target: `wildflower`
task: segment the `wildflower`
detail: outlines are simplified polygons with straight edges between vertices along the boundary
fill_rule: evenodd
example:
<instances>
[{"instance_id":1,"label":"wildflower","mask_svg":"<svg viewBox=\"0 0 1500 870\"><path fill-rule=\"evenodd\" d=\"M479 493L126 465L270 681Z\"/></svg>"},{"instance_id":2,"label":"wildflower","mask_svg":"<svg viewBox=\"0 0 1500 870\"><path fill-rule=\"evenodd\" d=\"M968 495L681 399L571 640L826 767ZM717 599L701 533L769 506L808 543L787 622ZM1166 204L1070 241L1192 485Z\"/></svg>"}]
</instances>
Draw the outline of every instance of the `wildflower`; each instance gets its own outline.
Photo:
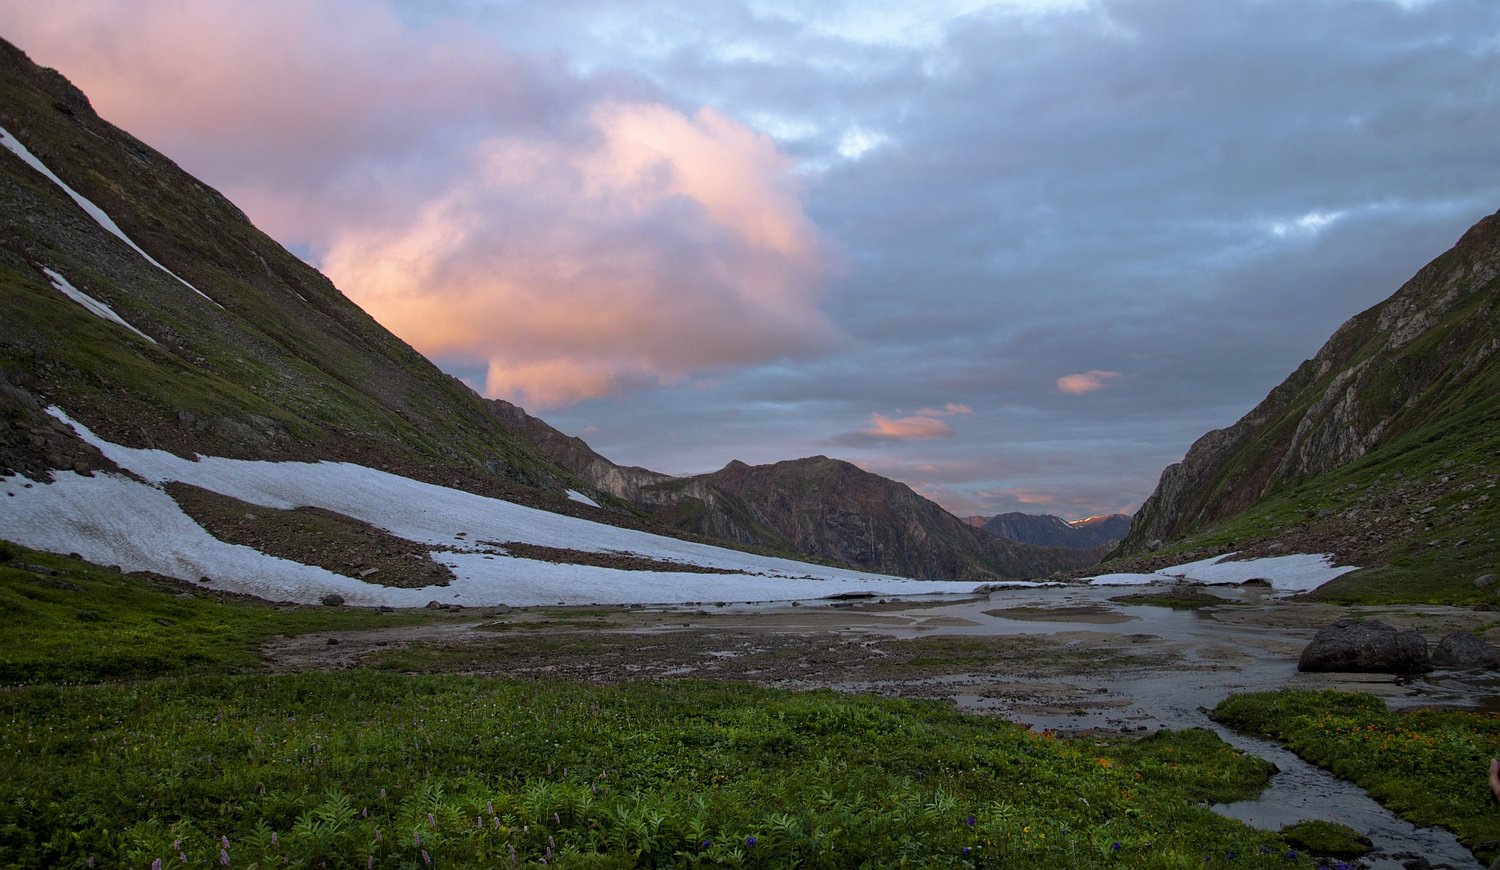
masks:
<instances>
[{"instance_id":1,"label":"wildflower","mask_svg":"<svg viewBox=\"0 0 1500 870\"><path fill-rule=\"evenodd\" d=\"M228 867L230 864L230 859L226 850L221 849L220 854L220 862L222 866Z\"/></svg>"},{"instance_id":2,"label":"wildflower","mask_svg":"<svg viewBox=\"0 0 1500 870\"><path fill-rule=\"evenodd\" d=\"M427 819L428 817L429 826L435 829L436 825L435 817L433 813L429 813Z\"/></svg>"},{"instance_id":3,"label":"wildflower","mask_svg":"<svg viewBox=\"0 0 1500 870\"><path fill-rule=\"evenodd\" d=\"M162 870L162 864L161 859L157 858L158 859L154 859L151 865L151 870Z\"/></svg>"},{"instance_id":4,"label":"wildflower","mask_svg":"<svg viewBox=\"0 0 1500 870\"><path fill-rule=\"evenodd\" d=\"M374 829L374 835L375 839L378 843L382 841L382 835L379 829Z\"/></svg>"},{"instance_id":5,"label":"wildflower","mask_svg":"<svg viewBox=\"0 0 1500 870\"><path fill-rule=\"evenodd\" d=\"M431 858L428 852L424 849L421 854L424 864L429 865L432 863Z\"/></svg>"},{"instance_id":6,"label":"wildflower","mask_svg":"<svg viewBox=\"0 0 1500 870\"><path fill-rule=\"evenodd\" d=\"M1117 852L1122 849L1122 844L1118 841L1114 841L1111 846L1112 850Z\"/></svg>"},{"instance_id":7,"label":"wildflower","mask_svg":"<svg viewBox=\"0 0 1500 870\"><path fill-rule=\"evenodd\" d=\"M976 819L973 815L969 815L966 820L967 827L974 827L976 823Z\"/></svg>"},{"instance_id":8,"label":"wildflower","mask_svg":"<svg viewBox=\"0 0 1500 870\"><path fill-rule=\"evenodd\" d=\"M387 796L387 791L385 787L380 788L380 797L384 800Z\"/></svg>"},{"instance_id":9,"label":"wildflower","mask_svg":"<svg viewBox=\"0 0 1500 870\"><path fill-rule=\"evenodd\" d=\"M705 849L709 848L711 841L708 839L703 839L700 845L700 849Z\"/></svg>"},{"instance_id":10,"label":"wildflower","mask_svg":"<svg viewBox=\"0 0 1500 870\"><path fill-rule=\"evenodd\" d=\"M375 864L375 860L373 855L369 855L367 861L367 870L374 870Z\"/></svg>"},{"instance_id":11,"label":"wildflower","mask_svg":"<svg viewBox=\"0 0 1500 870\"><path fill-rule=\"evenodd\" d=\"M548 848L549 854L555 847L555 841L553 836L549 835L548 840Z\"/></svg>"},{"instance_id":12,"label":"wildflower","mask_svg":"<svg viewBox=\"0 0 1500 870\"><path fill-rule=\"evenodd\" d=\"M745 842L746 846L753 848L757 844L758 840L755 836L747 836Z\"/></svg>"},{"instance_id":13,"label":"wildflower","mask_svg":"<svg viewBox=\"0 0 1500 870\"><path fill-rule=\"evenodd\" d=\"M970 855L972 849L968 846L964 846L962 849L962 854L966 856Z\"/></svg>"},{"instance_id":14,"label":"wildflower","mask_svg":"<svg viewBox=\"0 0 1500 870\"><path fill-rule=\"evenodd\" d=\"M271 842L273 846L279 845L279 838L277 832L272 832L271 838Z\"/></svg>"},{"instance_id":15,"label":"wildflower","mask_svg":"<svg viewBox=\"0 0 1500 870\"><path fill-rule=\"evenodd\" d=\"M414 831L413 838L414 846L420 848L421 844L420 831Z\"/></svg>"},{"instance_id":16,"label":"wildflower","mask_svg":"<svg viewBox=\"0 0 1500 870\"><path fill-rule=\"evenodd\" d=\"M221 835L221 844L222 850L227 851L230 845L226 835Z\"/></svg>"},{"instance_id":17,"label":"wildflower","mask_svg":"<svg viewBox=\"0 0 1500 870\"><path fill-rule=\"evenodd\" d=\"M183 864L187 864L188 860L185 852L179 852L179 861Z\"/></svg>"},{"instance_id":18,"label":"wildflower","mask_svg":"<svg viewBox=\"0 0 1500 870\"><path fill-rule=\"evenodd\" d=\"M558 812L554 812L554 822L560 827L561 823L560 820L560 816Z\"/></svg>"},{"instance_id":19,"label":"wildflower","mask_svg":"<svg viewBox=\"0 0 1500 870\"><path fill-rule=\"evenodd\" d=\"M1294 850L1292 850L1287 853L1286 858L1288 861L1292 861L1296 860L1297 856L1297 852Z\"/></svg>"},{"instance_id":20,"label":"wildflower","mask_svg":"<svg viewBox=\"0 0 1500 870\"><path fill-rule=\"evenodd\" d=\"M495 810L492 801L487 801L487 810L489 815L494 816L495 814Z\"/></svg>"}]
</instances>

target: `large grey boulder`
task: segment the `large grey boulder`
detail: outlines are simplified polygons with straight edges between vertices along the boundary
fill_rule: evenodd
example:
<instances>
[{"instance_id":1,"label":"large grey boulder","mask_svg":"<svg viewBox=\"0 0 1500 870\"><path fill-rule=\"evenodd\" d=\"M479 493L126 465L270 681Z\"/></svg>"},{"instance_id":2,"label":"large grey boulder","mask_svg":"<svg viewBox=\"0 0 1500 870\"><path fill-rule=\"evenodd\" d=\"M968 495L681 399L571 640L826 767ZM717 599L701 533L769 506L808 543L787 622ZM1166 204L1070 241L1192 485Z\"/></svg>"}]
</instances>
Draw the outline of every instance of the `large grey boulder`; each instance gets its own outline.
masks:
<instances>
[{"instance_id":1,"label":"large grey boulder","mask_svg":"<svg viewBox=\"0 0 1500 870\"><path fill-rule=\"evenodd\" d=\"M1500 669L1500 651L1472 633L1464 632L1454 632L1441 640L1432 654L1432 663L1434 667L1449 669Z\"/></svg>"},{"instance_id":2,"label":"large grey boulder","mask_svg":"<svg viewBox=\"0 0 1500 870\"><path fill-rule=\"evenodd\" d=\"M1297 665L1300 671L1323 672L1421 673L1431 669L1426 641L1416 631L1400 631L1378 620L1342 619L1321 630L1304 650Z\"/></svg>"}]
</instances>

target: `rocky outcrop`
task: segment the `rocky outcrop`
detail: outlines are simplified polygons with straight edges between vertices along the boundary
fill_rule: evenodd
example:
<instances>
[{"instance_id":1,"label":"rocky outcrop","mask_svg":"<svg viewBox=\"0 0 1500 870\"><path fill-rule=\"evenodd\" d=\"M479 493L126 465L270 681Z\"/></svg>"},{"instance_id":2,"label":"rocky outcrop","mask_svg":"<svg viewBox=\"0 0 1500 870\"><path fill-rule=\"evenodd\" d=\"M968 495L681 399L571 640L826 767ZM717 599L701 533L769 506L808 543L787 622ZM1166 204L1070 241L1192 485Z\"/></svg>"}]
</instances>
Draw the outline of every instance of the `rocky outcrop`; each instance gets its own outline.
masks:
<instances>
[{"instance_id":1,"label":"rocky outcrop","mask_svg":"<svg viewBox=\"0 0 1500 870\"><path fill-rule=\"evenodd\" d=\"M1119 552L1124 554L1148 551L1248 509L1279 487L1339 468L1416 429L1496 392L1500 330L1500 217L1497 213L1480 221L1450 250L1429 264L1390 298L1347 321L1317 353L1232 427L1208 432L1193 445L1181 462L1166 468L1152 496L1143 504Z\"/></svg>"},{"instance_id":2,"label":"rocky outcrop","mask_svg":"<svg viewBox=\"0 0 1500 870\"><path fill-rule=\"evenodd\" d=\"M1299 671L1320 672L1422 673L1431 669L1426 640L1416 631L1401 631L1378 620L1343 619L1319 631L1301 655L1298 665Z\"/></svg>"},{"instance_id":3,"label":"rocky outcrop","mask_svg":"<svg viewBox=\"0 0 1500 870\"><path fill-rule=\"evenodd\" d=\"M1434 667L1457 670L1480 669L1491 670L1500 669L1500 651L1472 633L1464 632L1455 632L1443 638L1433 652L1431 662Z\"/></svg>"}]
</instances>

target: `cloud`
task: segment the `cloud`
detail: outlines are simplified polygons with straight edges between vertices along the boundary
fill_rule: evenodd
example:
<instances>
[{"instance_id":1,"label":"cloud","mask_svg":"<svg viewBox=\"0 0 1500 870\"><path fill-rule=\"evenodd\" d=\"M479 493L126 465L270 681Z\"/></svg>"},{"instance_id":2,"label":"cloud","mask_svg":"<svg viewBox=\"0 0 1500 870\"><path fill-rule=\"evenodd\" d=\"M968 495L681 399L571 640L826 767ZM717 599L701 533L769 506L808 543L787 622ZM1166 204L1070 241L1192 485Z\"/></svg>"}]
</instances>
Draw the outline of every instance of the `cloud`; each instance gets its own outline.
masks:
<instances>
[{"instance_id":1,"label":"cloud","mask_svg":"<svg viewBox=\"0 0 1500 870\"><path fill-rule=\"evenodd\" d=\"M306 248L345 293L418 350L468 371L485 369L484 392L541 408L680 379L690 374L818 354L839 334L819 305L833 259L804 210L795 164L768 138L712 107L686 112L660 102L648 86L618 75L591 79L569 73L556 56L520 54L442 20L410 26L386 3L325 0L247 4L218 0L157 0L125 5L85 0L51 16L0 0L17 18L23 45L76 79L105 116L160 143L192 169L201 166L277 238Z\"/></svg>"},{"instance_id":2,"label":"cloud","mask_svg":"<svg viewBox=\"0 0 1500 870\"><path fill-rule=\"evenodd\" d=\"M656 103L605 102L588 116L592 134L575 143L529 137L492 137L469 154L468 169L427 199L407 221L390 226L356 226L335 234L323 268L361 306L425 353L487 361L486 392L541 409L647 384L671 382L691 373L815 353L837 334L817 305L819 282L828 266L816 232L803 213L789 163L768 139L710 108L688 116Z\"/></svg>"},{"instance_id":3,"label":"cloud","mask_svg":"<svg viewBox=\"0 0 1500 870\"><path fill-rule=\"evenodd\" d=\"M1058 378L1056 382L1057 389L1061 392L1074 395L1105 389L1109 382L1121 377L1121 372L1092 370L1087 372L1067 375Z\"/></svg>"},{"instance_id":4,"label":"cloud","mask_svg":"<svg viewBox=\"0 0 1500 870\"><path fill-rule=\"evenodd\" d=\"M925 417L941 417L959 415L973 415L972 409L966 405L960 403L948 402L941 408L921 408L912 413L918 416Z\"/></svg>"}]
</instances>

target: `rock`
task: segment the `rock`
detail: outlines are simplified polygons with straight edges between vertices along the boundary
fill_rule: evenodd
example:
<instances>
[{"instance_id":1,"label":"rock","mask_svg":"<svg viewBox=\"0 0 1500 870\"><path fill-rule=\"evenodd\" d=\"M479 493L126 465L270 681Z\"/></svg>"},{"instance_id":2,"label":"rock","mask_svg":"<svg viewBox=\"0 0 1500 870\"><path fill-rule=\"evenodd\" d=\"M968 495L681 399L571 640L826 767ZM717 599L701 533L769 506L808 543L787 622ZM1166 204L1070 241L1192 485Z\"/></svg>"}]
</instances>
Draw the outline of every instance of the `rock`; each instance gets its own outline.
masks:
<instances>
[{"instance_id":1,"label":"rock","mask_svg":"<svg viewBox=\"0 0 1500 870\"><path fill-rule=\"evenodd\" d=\"M320 600L323 605L328 606L341 606L345 603L345 599L340 595L336 593L332 593L323 596Z\"/></svg>"},{"instance_id":2,"label":"rock","mask_svg":"<svg viewBox=\"0 0 1500 870\"><path fill-rule=\"evenodd\" d=\"M358 572L358 576L361 578L367 578L380 572L380 568L367 568Z\"/></svg>"},{"instance_id":3,"label":"rock","mask_svg":"<svg viewBox=\"0 0 1500 870\"><path fill-rule=\"evenodd\" d=\"M427 609L440 609L444 606L441 603L435 600L430 600L424 607Z\"/></svg>"},{"instance_id":4,"label":"rock","mask_svg":"<svg viewBox=\"0 0 1500 870\"><path fill-rule=\"evenodd\" d=\"M1431 669L1426 641L1416 631L1400 631L1378 620L1342 619L1319 631L1303 652L1298 663L1298 671L1327 672L1420 673Z\"/></svg>"},{"instance_id":5,"label":"rock","mask_svg":"<svg viewBox=\"0 0 1500 870\"><path fill-rule=\"evenodd\" d=\"M1468 632L1454 632L1441 640L1434 651L1431 659L1433 666L1448 669L1500 669L1500 651L1480 638Z\"/></svg>"},{"instance_id":6,"label":"rock","mask_svg":"<svg viewBox=\"0 0 1500 870\"><path fill-rule=\"evenodd\" d=\"M1485 589L1495 584L1496 580L1495 574L1491 573L1480 576L1473 581L1473 584L1476 589Z\"/></svg>"}]
</instances>

